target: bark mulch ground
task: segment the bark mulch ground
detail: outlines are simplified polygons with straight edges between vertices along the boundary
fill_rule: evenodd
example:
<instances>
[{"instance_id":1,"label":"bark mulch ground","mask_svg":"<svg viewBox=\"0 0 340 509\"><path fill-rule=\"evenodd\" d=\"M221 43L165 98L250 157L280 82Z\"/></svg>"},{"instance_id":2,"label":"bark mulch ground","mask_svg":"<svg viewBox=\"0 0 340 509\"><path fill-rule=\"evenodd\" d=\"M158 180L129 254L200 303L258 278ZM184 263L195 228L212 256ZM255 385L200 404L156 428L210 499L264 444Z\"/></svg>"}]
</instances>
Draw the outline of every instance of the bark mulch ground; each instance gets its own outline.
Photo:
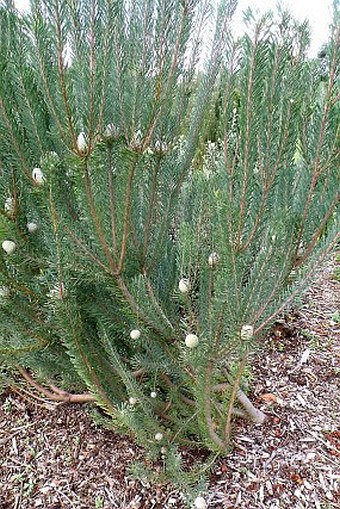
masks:
<instances>
[{"instance_id":1,"label":"bark mulch ground","mask_svg":"<svg viewBox=\"0 0 340 509\"><path fill-rule=\"evenodd\" d=\"M334 277L335 263L334 259L322 272L318 281L309 289L298 312L287 316L276 324L266 341L265 347L254 356L254 367L249 381L254 389L254 397L257 403L268 415L265 425L256 426L240 422L236 424L233 451L214 465L211 474L209 491L206 497L210 509L336 509L340 506L340 282ZM85 407L52 404L44 400L35 401L11 391L5 391L0 396L0 509L73 509L180 509L184 507L181 494L173 488L134 481L128 474L128 468L137 457L142 457L144 452L127 439L96 425ZM184 450L189 462L196 454Z\"/></svg>"}]
</instances>

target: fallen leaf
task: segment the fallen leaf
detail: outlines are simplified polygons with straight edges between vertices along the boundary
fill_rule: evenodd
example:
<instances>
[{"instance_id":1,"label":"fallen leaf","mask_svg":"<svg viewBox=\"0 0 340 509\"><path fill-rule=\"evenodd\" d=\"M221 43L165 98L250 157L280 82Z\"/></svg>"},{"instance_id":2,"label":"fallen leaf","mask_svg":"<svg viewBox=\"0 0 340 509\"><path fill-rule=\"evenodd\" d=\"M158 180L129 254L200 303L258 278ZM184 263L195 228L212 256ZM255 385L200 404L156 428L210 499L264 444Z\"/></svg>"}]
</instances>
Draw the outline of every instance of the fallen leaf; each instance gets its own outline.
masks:
<instances>
[{"instance_id":1,"label":"fallen leaf","mask_svg":"<svg viewBox=\"0 0 340 509\"><path fill-rule=\"evenodd\" d=\"M279 484L281 483L272 485L273 492L274 494L279 495L284 491L284 484Z\"/></svg>"},{"instance_id":2,"label":"fallen leaf","mask_svg":"<svg viewBox=\"0 0 340 509\"><path fill-rule=\"evenodd\" d=\"M268 393L261 395L260 398L263 401L270 404L271 403L277 404L278 403L278 399L277 398L274 394L270 393Z\"/></svg>"},{"instance_id":3,"label":"fallen leaf","mask_svg":"<svg viewBox=\"0 0 340 509\"><path fill-rule=\"evenodd\" d=\"M303 484L303 480L299 473L295 471L291 471L290 474L290 480L291 480L295 483L299 485Z\"/></svg>"}]
</instances>

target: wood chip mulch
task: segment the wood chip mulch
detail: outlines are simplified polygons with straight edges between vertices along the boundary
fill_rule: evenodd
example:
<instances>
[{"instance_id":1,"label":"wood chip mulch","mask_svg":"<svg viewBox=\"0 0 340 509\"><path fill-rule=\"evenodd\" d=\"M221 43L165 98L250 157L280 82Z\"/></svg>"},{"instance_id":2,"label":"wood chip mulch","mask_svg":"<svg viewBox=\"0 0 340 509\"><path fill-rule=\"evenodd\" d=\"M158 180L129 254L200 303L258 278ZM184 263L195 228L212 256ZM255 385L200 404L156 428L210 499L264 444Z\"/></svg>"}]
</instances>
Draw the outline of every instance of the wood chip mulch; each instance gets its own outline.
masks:
<instances>
[{"instance_id":1,"label":"wood chip mulch","mask_svg":"<svg viewBox=\"0 0 340 509\"><path fill-rule=\"evenodd\" d=\"M305 296L299 311L285 317L275 325L260 351L254 355L254 365L249 382L253 388L253 396L257 404L269 417L261 427L241 422L235 424L233 449L227 457L219 459L212 469L208 491L205 495L209 508L224 509L336 509L340 506L340 284L333 272L337 263L334 258L322 272ZM127 439L96 425L85 407L53 404L45 400L34 401L7 389L0 396L0 509L185 509L182 495L174 487L155 485L134 480L126 473L132 462L144 453Z\"/></svg>"}]
</instances>

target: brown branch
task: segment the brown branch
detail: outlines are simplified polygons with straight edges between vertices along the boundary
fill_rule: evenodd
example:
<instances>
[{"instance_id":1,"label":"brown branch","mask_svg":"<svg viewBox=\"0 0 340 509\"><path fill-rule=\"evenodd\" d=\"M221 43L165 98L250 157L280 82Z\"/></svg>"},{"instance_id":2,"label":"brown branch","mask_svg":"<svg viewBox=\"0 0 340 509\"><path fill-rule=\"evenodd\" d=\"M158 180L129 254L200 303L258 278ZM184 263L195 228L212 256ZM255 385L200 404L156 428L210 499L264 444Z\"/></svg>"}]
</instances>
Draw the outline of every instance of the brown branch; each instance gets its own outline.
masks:
<instances>
[{"instance_id":1,"label":"brown branch","mask_svg":"<svg viewBox=\"0 0 340 509\"><path fill-rule=\"evenodd\" d=\"M148 212L144 229L144 239L142 255L142 260L141 265L144 265L147 253L147 249L149 245L149 240L151 225L154 209L156 195L157 187L157 179L160 168L161 160L162 159L158 158L153 174L151 188L149 200L149 205Z\"/></svg>"},{"instance_id":2,"label":"brown branch","mask_svg":"<svg viewBox=\"0 0 340 509\"><path fill-rule=\"evenodd\" d=\"M84 159L85 186L89 204L90 210L91 215L97 232L99 240L105 254L111 270L112 274L115 274L116 270L116 266L111 254L104 235L97 212L93 194L91 185L91 181L88 167L88 163L87 159Z\"/></svg>"},{"instance_id":3,"label":"brown branch","mask_svg":"<svg viewBox=\"0 0 340 509\"><path fill-rule=\"evenodd\" d=\"M215 445L222 451L227 452L228 448L226 443L221 439L215 431L214 427L214 423L212 417L211 408L210 386L208 382L206 385L206 389L204 393L204 415L210 438ZM206 376L206 381L211 375L213 367L211 362L209 362L207 367Z\"/></svg>"},{"instance_id":4,"label":"brown branch","mask_svg":"<svg viewBox=\"0 0 340 509\"><path fill-rule=\"evenodd\" d=\"M224 430L224 440L228 445L230 440L231 426L231 420L233 413L233 409L239 388L241 378L243 373L247 358L245 354L240 363L240 365L235 378L232 385L232 390L228 404L228 410L225 423Z\"/></svg>"},{"instance_id":5,"label":"brown branch","mask_svg":"<svg viewBox=\"0 0 340 509\"><path fill-rule=\"evenodd\" d=\"M110 212L111 224L112 240L113 250L115 254L117 250L117 236L116 232L115 209L115 199L114 195L113 176L112 152L112 146L108 145L107 149L108 171L108 180L109 192Z\"/></svg>"},{"instance_id":6,"label":"brown branch","mask_svg":"<svg viewBox=\"0 0 340 509\"><path fill-rule=\"evenodd\" d=\"M19 396L26 401L37 406L44 408L46 408L46 399L43 398L38 396L32 392L22 388L22 386L20 389L16 387L12 382L9 386L10 386L11 390ZM55 406L57 406L61 403L55 402ZM37 403L41 402L45 404ZM53 402L49 402L50 405Z\"/></svg>"},{"instance_id":7,"label":"brown branch","mask_svg":"<svg viewBox=\"0 0 340 509\"><path fill-rule=\"evenodd\" d=\"M117 272L119 274L122 272L126 254L128 237L129 230L130 216L131 206L132 192L132 188L133 180L138 159L137 154L135 154L130 171L128 178L126 194L125 201L125 206L123 224L123 230L121 246L121 250L119 262Z\"/></svg>"},{"instance_id":8,"label":"brown branch","mask_svg":"<svg viewBox=\"0 0 340 509\"><path fill-rule=\"evenodd\" d=\"M56 209L53 197L52 186L52 177L50 180L50 204L51 216L56 245L56 252L57 264L59 284L59 295L62 300L63 297L64 289L62 264L61 257L60 241L59 234L59 229L58 218ZM51 178L52 176L52 170L51 172Z\"/></svg>"},{"instance_id":9,"label":"brown branch","mask_svg":"<svg viewBox=\"0 0 340 509\"><path fill-rule=\"evenodd\" d=\"M14 204L14 208L12 213L9 216L8 212L6 215L10 217L10 219L14 219L17 217L19 210L18 195L16 183L15 178L15 172L13 167L11 164L11 171L12 191L12 195Z\"/></svg>"},{"instance_id":10,"label":"brown branch","mask_svg":"<svg viewBox=\"0 0 340 509\"><path fill-rule=\"evenodd\" d=\"M235 408L234 407L232 411L234 415L242 418L247 419L254 423L261 424L265 421L266 416L260 409L256 408L243 391L238 387L236 394L236 398L238 402L244 409ZM231 378L229 367L224 370L228 381L220 384L215 385L212 390L216 392L221 392L232 387L234 382Z\"/></svg>"},{"instance_id":11,"label":"brown branch","mask_svg":"<svg viewBox=\"0 0 340 509\"><path fill-rule=\"evenodd\" d=\"M96 401L95 397L88 393L77 394L73 394L58 388L54 385L50 385L52 391L50 391L34 380L27 370L20 366L17 366L18 371L27 382L39 392L51 400L66 403L79 403L94 402Z\"/></svg>"}]
</instances>

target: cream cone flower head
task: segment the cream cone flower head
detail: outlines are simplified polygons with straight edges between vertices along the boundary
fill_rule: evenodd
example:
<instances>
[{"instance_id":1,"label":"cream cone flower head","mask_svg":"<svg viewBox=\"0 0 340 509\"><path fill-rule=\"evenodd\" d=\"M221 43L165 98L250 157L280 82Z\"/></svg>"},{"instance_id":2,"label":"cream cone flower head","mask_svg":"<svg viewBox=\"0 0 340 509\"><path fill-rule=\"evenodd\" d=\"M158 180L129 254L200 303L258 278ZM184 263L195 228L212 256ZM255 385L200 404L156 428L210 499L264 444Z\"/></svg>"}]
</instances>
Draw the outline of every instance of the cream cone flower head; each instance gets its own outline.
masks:
<instances>
[{"instance_id":1,"label":"cream cone flower head","mask_svg":"<svg viewBox=\"0 0 340 509\"><path fill-rule=\"evenodd\" d=\"M243 325L241 329L241 339L244 341L250 341L252 338L254 333L254 329L253 326L249 325Z\"/></svg>"},{"instance_id":2,"label":"cream cone flower head","mask_svg":"<svg viewBox=\"0 0 340 509\"><path fill-rule=\"evenodd\" d=\"M10 240L6 240L2 242L2 249L9 255L13 254L14 253L16 249L16 243Z\"/></svg>"},{"instance_id":3,"label":"cream cone flower head","mask_svg":"<svg viewBox=\"0 0 340 509\"><path fill-rule=\"evenodd\" d=\"M208 263L211 268L214 268L217 264L219 260L219 256L216 252L212 252L209 256L208 259Z\"/></svg>"},{"instance_id":4,"label":"cream cone flower head","mask_svg":"<svg viewBox=\"0 0 340 509\"><path fill-rule=\"evenodd\" d=\"M140 338L141 334L140 330L136 329L135 329L131 331L130 334L131 339L136 340L138 340Z\"/></svg>"},{"instance_id":5,"label":"cream cone flower head","mask_svg":"<svg viewBox=\"0 0 340 509\"><path fill-rule=\"evenodd\" d=\"M84 154L85 153L87 152L88 145L86 136L84 132L82 132L78 135L77 142L77 147L80 152Z\"/></svg>"},{"instance_id":6,"label":"cream cone flower head","mask_svg":"<svg viewBox=\"0 0 340 509\"><path fill-rule=\"evenodd\" d=\"M188 334L185 339L185 343L188 348L194 348L199 344L199 340L197 336L198 335L192 334Z\"/></svg>"},{"instance_id":7,"label":"cream cone flower head","mask_svg":"<svg viewBox=\"0 0 340 509\"><path fill-rule=\"evenodd\" d=\"M27 222L27 229L29 233L33 233L37 231L39 228L38 224L37 224L33 222L29 222L28 224Z\"/></svg>"},{"instance_id":8,"label":"cream cone flower head","mask_svg":"<svg viewBox=\"0 0 340 509\"><path fill-rule=\"evenodd\" d=\"M37 167L35 167L32 172L32 177L36 184L37 184L40 186L44 185L45 181L45 178L41 168Z\"/></svg>"},{"instance_id":9,"label":"cream cone flower head","mask_svg":"<svg viewBox=\"0 0 340 509\"><path fill-rule=\"evenodd\" d=\"M11 214L14 212L15 205L14 203L14 199L12 197L8 197L5 201L4 209L6 213Z\"/></svg>"},{"instance_id":10,"label":"cream cone flower head","mask_svg":"<svg viewBox=\"0 0 340 509\"><path fill-rule=\"evenodd\" d=\"M4 298L4 299L9 297L10 293L10 291L8 287L6 286L0 286L0 299L3 298Z\"/></svg>"},{"instance_id":11,"label":"cream cone flower head","mask_svg":"<svg viewBox=\"0 0 340 509\"><path fill-rule=\"evenodd\" d=\"M188 293L190 289L190 284L188 280L188 279L183 278L181 279L180 280L178 286L180 292L184 294Z\"/></svg>"},{"instance_id":12,"label":"cream cone flower head","mask_svg":"<svg viewBox=\"0 0 340 509\"><path fill-rule=\"evenodd\" d=\"M208 507L208 505L206 501L203 497L200 496L195 499L194 504L195 509L207 509Z\"/></svg>"}]
</instances>

